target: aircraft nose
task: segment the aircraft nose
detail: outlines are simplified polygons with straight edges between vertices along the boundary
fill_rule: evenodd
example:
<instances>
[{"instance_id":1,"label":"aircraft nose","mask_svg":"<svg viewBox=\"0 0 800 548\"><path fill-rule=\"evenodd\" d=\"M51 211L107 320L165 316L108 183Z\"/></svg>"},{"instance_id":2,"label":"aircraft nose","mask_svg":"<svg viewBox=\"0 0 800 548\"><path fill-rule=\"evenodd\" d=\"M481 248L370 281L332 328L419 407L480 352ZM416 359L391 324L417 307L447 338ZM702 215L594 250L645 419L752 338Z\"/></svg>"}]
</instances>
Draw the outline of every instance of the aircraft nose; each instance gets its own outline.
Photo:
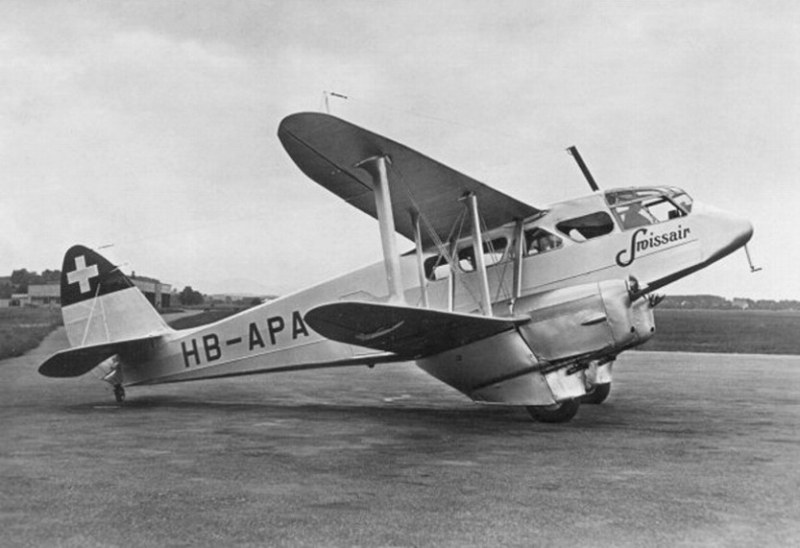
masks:
<instances>
[{"instance_id":1,"label":"aircraft nose","mask_svg":"<svg viewBox=\"0 0 800 548\"><path fill-rule=\"evenodd\" d=\"M726 222L729 228L729 233L731 240L730 245L733 251L747 244L752 237L754 230L752 223L747 219L737 216L729 214Z\"/></svg>"},{"instance_id":2,"label":"aircraft nose","mask_svg":"<svg viewBox=\"0 0 800 548\"><path fill-rule=\"evenodd\" d=\"M739 220L739 225L741 244L739 245L743 246L747 244L752 237L754 232L754 228L752 224L749 220L743 218Z\"/></svg>"},{"instance_id":3,"label":"aircraft nose","mask_svg":"<svg viewBox=\"0 0 800 548\"><path fill-rule=\"evenodd\" d=\"M717 235L711 239L712 245L707 250L708 260L715 261L733 252L747 244L752 237L754 230L752 223L749 220L722 210L711 209L711 216L715 226L713 231Z\"/></svg>"}]
</instances>

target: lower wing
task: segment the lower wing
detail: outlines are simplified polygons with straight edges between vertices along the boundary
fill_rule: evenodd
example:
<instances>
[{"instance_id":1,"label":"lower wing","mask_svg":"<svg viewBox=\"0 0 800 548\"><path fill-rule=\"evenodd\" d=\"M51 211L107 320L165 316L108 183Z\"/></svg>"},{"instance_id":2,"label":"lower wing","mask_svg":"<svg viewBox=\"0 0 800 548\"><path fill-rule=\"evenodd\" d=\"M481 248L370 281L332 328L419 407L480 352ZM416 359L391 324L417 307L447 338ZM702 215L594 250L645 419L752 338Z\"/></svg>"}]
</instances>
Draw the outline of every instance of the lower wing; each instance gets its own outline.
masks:
<instances>
[{"instance_id":1,"label":"lower wing","mask_svg":"<svg viewBox=\"0 0 800 548\"><path fill-rule=\"evenodd\" d=\"M531 318L495 318L386 304L355 302L343 302L323 305L315 308L305 314L305 320L315 331L334 341L391 352L404 359L415 359L435 354L507 331L527 322Z\"/></svg>"}]
</instances>

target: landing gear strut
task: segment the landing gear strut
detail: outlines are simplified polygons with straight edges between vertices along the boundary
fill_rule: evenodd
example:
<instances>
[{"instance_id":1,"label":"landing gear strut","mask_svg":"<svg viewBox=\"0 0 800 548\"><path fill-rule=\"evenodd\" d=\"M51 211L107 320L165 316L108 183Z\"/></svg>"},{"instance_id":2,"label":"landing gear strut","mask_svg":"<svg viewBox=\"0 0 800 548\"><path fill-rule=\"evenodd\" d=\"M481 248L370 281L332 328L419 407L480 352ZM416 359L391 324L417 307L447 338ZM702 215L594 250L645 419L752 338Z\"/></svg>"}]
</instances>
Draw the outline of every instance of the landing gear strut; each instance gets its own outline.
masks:
<instances>
[{"instance_id":1,"label":"landing gear strut","mask_svg":"<svg viewBox=\"0 0 800 548\"><path fill-rule=\"evenodd\" d=\"M114 387L114 394L115 398L118 403L123 403L125 400L125 391L122 385L120 384L115 384Z\"/></svg>"},{"instance_id":2,"label":"landing gear strut","mask_svg":"<svg viewBox=\"0 0 800 548\"><path fill-rule=\"evenodd\" d=\"M526 409L533 419L539 422L554 423L568 422L575 416L580 406L580 401L578 398L565 400L550 406L527 406Z\"/></svg>"}]
</instances>

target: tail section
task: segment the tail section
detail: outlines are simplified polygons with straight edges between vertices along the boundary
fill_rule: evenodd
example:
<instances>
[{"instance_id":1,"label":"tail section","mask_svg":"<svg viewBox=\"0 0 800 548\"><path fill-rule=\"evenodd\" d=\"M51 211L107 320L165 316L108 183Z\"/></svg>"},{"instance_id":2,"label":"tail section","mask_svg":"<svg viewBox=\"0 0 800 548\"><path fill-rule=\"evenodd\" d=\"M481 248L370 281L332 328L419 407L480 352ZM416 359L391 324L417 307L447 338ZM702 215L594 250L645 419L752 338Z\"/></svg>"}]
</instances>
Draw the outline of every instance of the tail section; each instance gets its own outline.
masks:
<instances>
[{"instance_id":1,"label":"tail section","mask_svg":"<svg viewBox=\"0 0 800 548\"><path fill-rule=\"evenodd\" d=\"M136 286L121 270L99 254L87 247L76 245L68 250L64 258L61 280L62 315L71 347L95 346L156 336L168 333L172 330Z\"/></svg>"}]
</instances>

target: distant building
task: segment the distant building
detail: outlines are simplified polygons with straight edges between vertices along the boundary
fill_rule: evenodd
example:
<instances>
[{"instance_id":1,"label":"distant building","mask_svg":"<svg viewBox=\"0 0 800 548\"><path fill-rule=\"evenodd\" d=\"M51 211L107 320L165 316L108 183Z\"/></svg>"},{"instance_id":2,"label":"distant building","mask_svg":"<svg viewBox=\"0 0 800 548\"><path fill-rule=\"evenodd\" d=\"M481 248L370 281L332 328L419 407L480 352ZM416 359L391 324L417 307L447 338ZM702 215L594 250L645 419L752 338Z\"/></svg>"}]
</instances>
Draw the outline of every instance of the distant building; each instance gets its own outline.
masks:
<instances>
[{"instance_id":1,"label":"distant building","mask_svg":"<svg viewBox=\"0 0 800 548\"><path fill-rule=\"evenodd\" d=\"M60 306L61 301L60 292L60 283L52 283L38 285L32 284L28 286L28 295L27 304L33 306Z\"/></svg>"},{"instance_id":2,"label":"distant building","mask_svg":"<svg viewBox=\"0 0 800 548\"><path fill-rule=\"evenodd\" d=\"M13 293L11 297L9 305L12 307L28 306L30 303L29 295L25 293Z\"/></svg>"},{"instance_id":3,"label":"distant building","mask_svg":"<svg viewBox=\"0 0 800 548\"><path fill-rule=\"evenodd\" d=\"M171 307L171 285L162 283L157 279L140 276L136 276L135 271L130 277L131 281L139 288L148 300L156 309L160 310Z\"/></svg>"},{"instance_id":4,"label":"distant building","mask_svg":"<svg viewBox=\"0 0 800 548\"><path fill-rule=\"evenodd\" d=\"M50 284L32 284L28 286L28 293L12 294L8 306L61 306L60 283ZM145 296L154 307L159 310L170 307L171 301L171 286L152 278L131 276L131 280L134 284Z\"/></svg>"}]
</instances>

